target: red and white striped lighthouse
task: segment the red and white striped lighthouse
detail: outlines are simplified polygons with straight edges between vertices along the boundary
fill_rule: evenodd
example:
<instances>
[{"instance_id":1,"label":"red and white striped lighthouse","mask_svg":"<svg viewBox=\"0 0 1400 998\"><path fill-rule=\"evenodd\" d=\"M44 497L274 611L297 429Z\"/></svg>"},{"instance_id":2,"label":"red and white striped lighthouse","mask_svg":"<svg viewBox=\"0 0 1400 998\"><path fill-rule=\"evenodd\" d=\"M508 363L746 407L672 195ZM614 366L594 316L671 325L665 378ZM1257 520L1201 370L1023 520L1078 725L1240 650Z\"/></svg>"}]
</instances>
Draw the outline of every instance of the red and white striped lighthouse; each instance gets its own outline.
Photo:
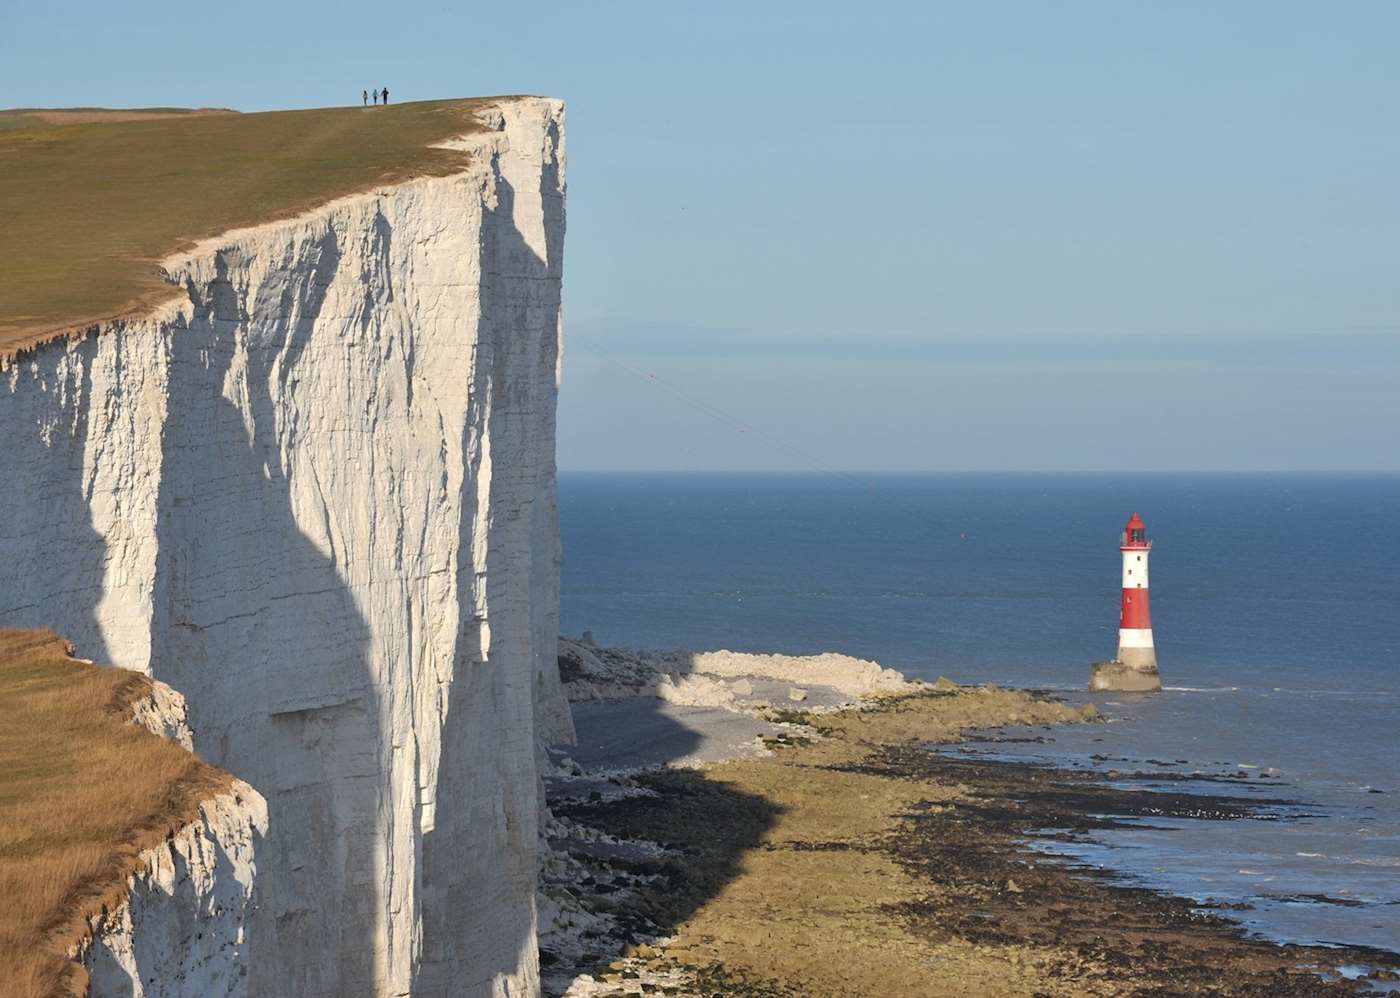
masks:
<instances>
[{"instance_id":1,"label":"red and white striped lighthouse","mask_svg":"<svg viewBox=\"0 0 1400 998\"><path fill-rule=\"evenodd\" d=\"M1122 586L1118 649L1114 662L1095 664L1090 686L1091 690L1152 691L1161 689L1153 640L1150 613L1148 561L1153 542L1146 538L1145 523L1134 511L1120 538L1120 551L1122 555Z\"/></svg>"},{"instance_id":2,"label":"red and white striped lighthouse","mask_svg":"<svg viewBox=\"0 0 1400 998\"><path fill-rule=\"evenodd\" d=\"M1120 540L1120 550L1122 554L1122 595L1117 662L1136 668L1156 670L1157 666L1151 626L1148 577L1148 559L1153 543L1146 539L1145 524L1135 511L1127 523Z\"/></svg>"}]
</instances>

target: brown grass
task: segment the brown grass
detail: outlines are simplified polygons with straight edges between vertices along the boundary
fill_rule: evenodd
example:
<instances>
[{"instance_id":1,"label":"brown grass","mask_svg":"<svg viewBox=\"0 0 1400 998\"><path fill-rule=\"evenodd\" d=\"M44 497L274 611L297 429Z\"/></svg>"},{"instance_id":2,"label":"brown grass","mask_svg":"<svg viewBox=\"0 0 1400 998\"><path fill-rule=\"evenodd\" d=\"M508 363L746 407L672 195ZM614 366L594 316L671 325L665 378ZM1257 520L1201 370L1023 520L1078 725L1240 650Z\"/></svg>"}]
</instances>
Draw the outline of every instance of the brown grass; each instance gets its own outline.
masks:
<instances>
[{"instance_id":1,"label":"brown grass","mask_svg":"<svg viewBox=\"0 0 1400 998\"><path fill-rule=\"evenodd\" d=\"M230 114L239 113L230 109L212 108L188 109L164 108L135 109L75 108L41 109L43 108L0 111L0 128L9 129L38 126L44 124L57 125L95 123L114 123L143 120L162 119L170 115L191 114Z\"/></svg>"},{"instance_id":2,"label":"brown grass","mask_svg":"<svg viewBox=\"0 0 1400 998\"><path fill-rule=\"evenodd\" d=\"M47 340L110 320L136 316L179 294L163 277L159 261L209 236L301 213L338 197L417 176L447 174L463 169L467 156L432 144L481 129L474 114L502 98L245 114L152 109L126 111L34 109L0 113L0 362Z\"/></svg>"},{"instance_id":3,"label":"brown grass","mask_svg":"<svg viewBox=\"0 0 1400 998\"><path fill-rule=\"evenodd\" d=\"M92 665L69 658L69 645L50 631L0 630L0 900L0 981L6 998L19 998L86 993L86 974L65 954L89 932L89 918L120 903L139 854L194 818L200 800L227 786L231 778L175 744L130 722L132 703L151 692L150 679L129 671Z\"/></svg>"}]
</instances>

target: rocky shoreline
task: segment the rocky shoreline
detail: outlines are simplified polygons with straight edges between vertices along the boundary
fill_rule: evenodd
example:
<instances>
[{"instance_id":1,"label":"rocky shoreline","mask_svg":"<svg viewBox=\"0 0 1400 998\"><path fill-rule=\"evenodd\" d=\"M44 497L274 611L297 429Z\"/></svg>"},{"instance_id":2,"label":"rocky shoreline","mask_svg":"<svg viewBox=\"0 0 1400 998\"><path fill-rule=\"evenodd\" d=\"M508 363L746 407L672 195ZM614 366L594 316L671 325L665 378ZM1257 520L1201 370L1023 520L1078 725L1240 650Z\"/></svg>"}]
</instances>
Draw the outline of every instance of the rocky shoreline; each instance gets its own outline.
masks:
<instances>
[{"instance_id":1,"label":"rocky shoreline","mask_svg":"<svg viewBox=\"0 0 1400 998\"><path fill-rule=\"evenodd\" d=\"M740 697L739 708L769 727L740 758L599 774L563 759L548 783L552 821L542 900L541 960L546 993L571 996L614 995L1093 994L1356 995L1400 978L1400 956L1358 948L1279 946L1247 939L1237 926L1189 901L1119 884L1045 859L1024 845L1026 837L1048 827L1080 830L1133 816L1209 811L1236 818L1270 802L1241 798L1107 787L1089 774L1014 763L959 759L926 750L927 742L956 742L977 729L1093 721L1093 714L1023 692L881 681L883 688L816 710ZM742 661L727 676L696 675L689 685L718 699L712 680L751 689L764 677L742 678ZM1344 967L1368 967L1369 980L1347 980Z\"/></svg>"}]
</instances>

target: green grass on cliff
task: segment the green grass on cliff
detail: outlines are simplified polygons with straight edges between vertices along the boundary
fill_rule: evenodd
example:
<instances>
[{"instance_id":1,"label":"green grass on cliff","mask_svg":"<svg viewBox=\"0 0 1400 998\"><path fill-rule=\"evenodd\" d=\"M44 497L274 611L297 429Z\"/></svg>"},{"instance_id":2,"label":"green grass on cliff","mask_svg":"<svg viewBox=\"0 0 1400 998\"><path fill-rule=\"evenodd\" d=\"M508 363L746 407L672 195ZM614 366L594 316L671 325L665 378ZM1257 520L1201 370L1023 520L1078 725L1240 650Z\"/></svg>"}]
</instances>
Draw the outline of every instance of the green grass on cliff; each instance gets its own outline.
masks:
<instances>
[{"instance_id":1,"label":"green grass on cliff","mask_svg":"<svg viewBox=\"0 0 1400 998\"><path fill-rule=\"evenodd\" d=\"M464 163L462 154L429 146L446 138L479 130L472 112L493 101L481 99L247 114L162 108L137 111L107 111L96 109L0 111L0 359L63 332L104 320L139 313L174 293L162 278L158 261L199 240L222 232L296 214L334 198L413 176L450 174Z\"/></svg>"}]
</instances>

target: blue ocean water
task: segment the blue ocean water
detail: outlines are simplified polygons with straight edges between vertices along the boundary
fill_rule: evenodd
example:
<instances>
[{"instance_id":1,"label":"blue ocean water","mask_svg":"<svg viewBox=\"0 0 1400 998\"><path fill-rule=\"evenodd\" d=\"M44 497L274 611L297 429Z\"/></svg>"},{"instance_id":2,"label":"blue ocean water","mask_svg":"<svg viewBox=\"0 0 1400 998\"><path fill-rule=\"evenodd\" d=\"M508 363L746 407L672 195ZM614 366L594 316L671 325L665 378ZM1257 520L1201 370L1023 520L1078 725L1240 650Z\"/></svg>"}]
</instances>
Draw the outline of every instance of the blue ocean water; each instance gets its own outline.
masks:
<instances>
[{"instance_id":1,"label":"blue ocean water","mask_svg":"<svg viewBox=\"0 0 1400 998\"><path fill-rule=\"evenodd\" d=\"M1400 475L1244 474L681 474L565 473L559 478L563 542L562 627L566 634L589 630L604 644L814 653L831 649L874 659L917 677L1083 691L1091 662L1111 657L1116 646L1119 581L1118 534L1130 513L1140 512L1151 536L1153 628L1167 693L1154 699L1099 697L1108 727L1058 730L1036 753L1052 762L1127 770L1149 759L1170 759L1185 772L1268 772L1267 792L1304 801L1307 817L1285 822L1179 822L1173 829L1112 832L1083 845L1078 858L1116 868L1132 879L1179 893L1253 905L1239 917L1251 930L1273 938L1363 943L1400 951ZM1308 902L1307 895L1335 897L1344 904Z\"/></svg>"}]
</instances>

